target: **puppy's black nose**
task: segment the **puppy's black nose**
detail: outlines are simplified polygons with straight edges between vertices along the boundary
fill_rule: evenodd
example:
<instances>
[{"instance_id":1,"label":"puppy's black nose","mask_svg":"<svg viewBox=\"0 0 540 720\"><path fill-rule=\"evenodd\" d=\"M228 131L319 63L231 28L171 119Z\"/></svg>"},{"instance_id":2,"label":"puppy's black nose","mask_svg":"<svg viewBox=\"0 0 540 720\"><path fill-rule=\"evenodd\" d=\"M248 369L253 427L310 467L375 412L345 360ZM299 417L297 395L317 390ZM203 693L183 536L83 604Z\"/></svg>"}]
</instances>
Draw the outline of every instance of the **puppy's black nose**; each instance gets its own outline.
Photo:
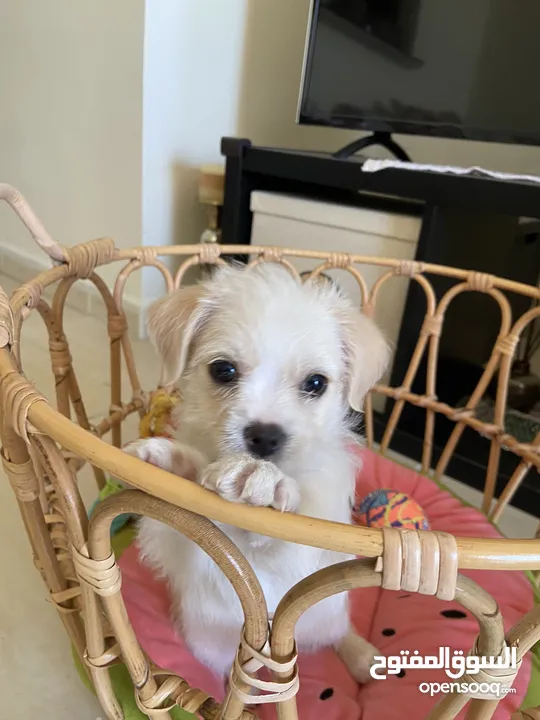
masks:
<instances>
[{"instance_id":1,"label":"puppy's black nose","mask_svg":"<svg viewBox=\"0 0 540 720\"><path fill-rule=\"evenodd\" d=\"M262 458L266 458L276 454L281 450L286 440L286 435L282 428L276 424L254 423L245 427L244 432L244 438L248 452L254 456Z\"/></svg>"}]
</instances>

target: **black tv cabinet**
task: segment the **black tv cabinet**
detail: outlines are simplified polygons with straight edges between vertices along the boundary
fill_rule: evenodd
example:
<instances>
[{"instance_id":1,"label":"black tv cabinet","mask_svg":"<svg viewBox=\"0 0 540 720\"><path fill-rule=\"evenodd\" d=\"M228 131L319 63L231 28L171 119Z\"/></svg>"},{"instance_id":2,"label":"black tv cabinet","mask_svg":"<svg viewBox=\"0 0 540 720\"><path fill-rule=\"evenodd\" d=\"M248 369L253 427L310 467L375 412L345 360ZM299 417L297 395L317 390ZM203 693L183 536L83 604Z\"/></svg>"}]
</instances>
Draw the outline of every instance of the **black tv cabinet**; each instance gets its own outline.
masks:
<instances>
[{"instance_id":1,"label":"black tv cabinet","mask_svg":"<svg viewBox=\"0 0 540 720\"><path fill-rule=\"evenodd\" d=\"M416 260L491 273L536 286L540 273L540 236L537 223L531 232L524 231L523 218L540 218L540 184L392 169L371 173L362 172L362 157L343 159L327 154L257 147L245 139L223 138L221 148L226 160L225 191L222 219L222 240L224 244L249 244L251 235L250 195L255 190L293 194L319 200L420 216L422 225L416 256ZM499 321L497 307L482 295L470 294L467 298L467 312L461 312L458 302L447 317L441 347L441 377L458 378L437 389L440 399L455 405L474 384L497 335ZM448 470L449 475L479 489L483 487L489 447L488 441L467 430ZM411 356L425 308L422 291L412 282L408 293L403 321L396 350L391 382L399 386ZM402 418L392 448L413 459L421 458L424 410L410 407ZM540 517L540 484L533 470L525 479L512 504ZM443 418L437 418L434 457L436 461L450 430L449 423ZM516 466L516 460L508 453L503 453L497 495ZM528 300L518 297L509 297L514 315L519 317L528 307ZM450 286L444 279L431 277L435 291L439 295ZM379 437L387 421L387 413L377 418L377 433ZM415 389L423 393L423 379L420 371Z\"/></svg>"}]
</instances>

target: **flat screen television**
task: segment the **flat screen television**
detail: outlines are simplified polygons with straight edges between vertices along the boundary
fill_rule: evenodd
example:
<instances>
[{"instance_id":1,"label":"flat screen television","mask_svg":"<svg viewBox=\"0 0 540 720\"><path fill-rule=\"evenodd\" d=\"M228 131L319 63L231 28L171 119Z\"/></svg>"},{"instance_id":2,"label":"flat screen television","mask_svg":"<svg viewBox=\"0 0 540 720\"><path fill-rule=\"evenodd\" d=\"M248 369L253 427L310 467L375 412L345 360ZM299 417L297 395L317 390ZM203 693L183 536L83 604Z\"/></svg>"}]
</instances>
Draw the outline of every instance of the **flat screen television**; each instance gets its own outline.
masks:
<instances>
[{"instance_id":1,"label":"flat screen television","mask_svg":"<svg viewBox=\"0 0 540 720\"><path fill-rule=\"evenodd\" d=\"M312 0L298 113L299 123L370 131L380 133L402 133L536 145L540 143L540 0Z\"/></svg>"}]
</instances>

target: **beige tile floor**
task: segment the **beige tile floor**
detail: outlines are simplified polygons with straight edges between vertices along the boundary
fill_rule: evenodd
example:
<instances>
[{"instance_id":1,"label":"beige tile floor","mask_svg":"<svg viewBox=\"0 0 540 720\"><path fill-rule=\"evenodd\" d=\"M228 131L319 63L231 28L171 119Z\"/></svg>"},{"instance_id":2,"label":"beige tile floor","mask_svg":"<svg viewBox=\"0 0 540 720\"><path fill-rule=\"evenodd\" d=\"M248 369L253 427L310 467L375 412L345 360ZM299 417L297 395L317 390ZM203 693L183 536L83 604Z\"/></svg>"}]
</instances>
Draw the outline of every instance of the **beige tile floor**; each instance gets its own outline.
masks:
<instances>
[{"instance_id":1,"label":"beige tile floor","mask_svg":"<svg viewBox=\"0 0 540 720\"><path fill-rule=\"evenodd\" d=\"M97 701L82 685L74 669L67 640L56 612L48 600L40 577L33 565L29 548L13 495L6 478L2 477L0 483L0 676L1 716L13 720L32 718L43 720L95 720L102 717ZM109 383L108 378L108 346L103 318L88 317L68 308L66 316L66 333L69 339L80 384L90 417L101 417L108 406ZM28 376L47 397L53 398L53 385L47 350L46 334L38 317L30 317L26 324L22 346L23 365ZM531 537L536 529L536 519L512 507L505 514L501 523L502 530L510 537ZM137 341L134 347L143 386L148 388L156 385L157 369L153 352L147 341ZM470 502L479 504L480 494L457 481L449 481L452 489ZM81 477L81 491L87 505L93 501L95 492L92 474L88 472ZM16 285L10 279L0 277L0 283L8 292Z\"/></svg>"}]
</instances>

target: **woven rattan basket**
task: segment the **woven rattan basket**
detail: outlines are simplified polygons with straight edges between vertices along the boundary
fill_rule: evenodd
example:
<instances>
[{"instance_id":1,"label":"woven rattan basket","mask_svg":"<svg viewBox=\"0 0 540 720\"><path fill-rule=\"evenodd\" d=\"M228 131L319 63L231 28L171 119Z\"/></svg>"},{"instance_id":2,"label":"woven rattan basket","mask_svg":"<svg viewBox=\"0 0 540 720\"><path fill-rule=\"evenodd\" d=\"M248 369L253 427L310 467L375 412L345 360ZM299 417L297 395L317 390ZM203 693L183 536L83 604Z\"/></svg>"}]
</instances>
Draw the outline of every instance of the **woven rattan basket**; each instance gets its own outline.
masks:
<instances>
[{"instance_id":1,"label":"woven rattan basket","mask_svg":"<svg viewBox=\"0 0 540 720\"><path fill-rule=\"evenodd\" d=\"M54 265L15 291L10 299L0 290L0 383L2 414L2 463L16 495L37 566L74 647L87 668L107 718L123 718L112 688L108 667L120 660L127 666L135 687L138 706L151 718L171 717L167 709L177 705L206 718L256 718L256 711L245 710L241 693L229 694L222 706L171 673L151 665L140 648L127 616L120 591L120 573L111 549L110 528L114 517L127 512L148 515L170 524L199 544L218 563L237 591L245 614L244 640L239 651L239 664L270 643L279 718L290 720L297 717L294 693L294 626L304 609L330 594L372 585L455 598L477 618L480 632L474 651L481 656L498 656L505 643L502 620L494 600L476 585L459 574L459 568L540 571L540 539L465 539L444 534L344 526L227 502L185 479L170 480L168 474L120 451L123 421L131 415L144 412L145 395L138 378L123 308L123 290L130 275L148 264L162 272L168 292L180 284L190 266L223 263L220 246L179 246L118 250L108 237L67 249L50 237L20 194L10 186L0 184L0 198L6 200ZM513 353L525 328L540 312L537 306L514 322L505 292L513 292L538 301L540 290L484 274L390 259L258 247L228 246L227 253L249 254L254 262L279 262L298 274L288 258L312 259L314 274L336 267L352 273L359 285L365 313L373 313L382 286L404 275L421 287L426 296L426 314L409 367L400 387L377 386L374 390L395 401L380 450L386 452L406 402L427 409L422 470L441 478L464 430L470 428L488 438L491 446L484 491L484 509L496 520L530 468L540 466L540 438L527 445L504 432L506 392ZM488 294L501 310L500 334L477 388L464 408L456 409L437 401L435 387L439 342L446 309L455 297L470 290ZM364 558L327 569L293 589L275 613L271 633L259 584L248 563L212 520L295 542L360 555ZM93 282L107 309L110 344L111 392L109 413L97 424L90 425L63 327L63 312L69 291L80 278ZM47 328L56 390L55 407L25 377L18 346L24 322L32 312L40 315ZM101 502L89 521L77 486L77 472L89 462L101 488L107 472L128 481L140 490L128 490ZM471 700L466 695L448 694L440 702L429 718L452 718L470 701L470 718L490 718L498 703L490 700ZM538 606L505 636L521 658L540 638L540 610ZM432 468L433 421L438 412L456 423L454 430L436 467ZM514 453L521 460L498 501L493 496L502 451ZM499 378L493 421L486 425L474 412L496 372ZM425 273L446 277L456 282L438 301ZM427 386L422 396L410 391L423 357L428 356ZM99 276L99 267L119 262L119 273L112 291ZM365 415L367 445L374 446L373 402L368 398ZM370 266L379 268L379 277L369 290L359 268ZM159 256L175 256L183 260L174 276ZM131 396L122 398L122 372L128 372ZM517 713L514 718L540 718L540 709ZM51 305L43 299L47 287L55 290ZM235 682L245 692L251 690L242 675ZM110 433L112 444L102 439Z\"/></svg>"}]
</instances>

